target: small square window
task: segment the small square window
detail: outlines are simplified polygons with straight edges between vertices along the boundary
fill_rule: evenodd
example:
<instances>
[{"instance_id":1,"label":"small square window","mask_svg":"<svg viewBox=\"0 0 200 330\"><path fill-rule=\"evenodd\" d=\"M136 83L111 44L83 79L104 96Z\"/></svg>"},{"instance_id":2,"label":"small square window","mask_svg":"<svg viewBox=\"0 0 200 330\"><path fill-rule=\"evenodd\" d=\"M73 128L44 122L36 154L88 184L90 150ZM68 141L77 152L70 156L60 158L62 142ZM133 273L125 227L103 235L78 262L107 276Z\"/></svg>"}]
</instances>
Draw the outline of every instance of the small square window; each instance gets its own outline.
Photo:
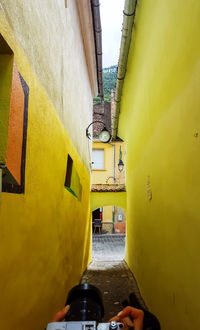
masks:
<instances>
[{"instance_id":1,"label":"small square window","mask_svg":"<svg viewBox=\"0 0 200 330\"><path fill-rule=\"evenodd\" d=\"M104 170L104 149L93 149L92 152L92 169L95 170Z\"/></svg>"}]
</instances>

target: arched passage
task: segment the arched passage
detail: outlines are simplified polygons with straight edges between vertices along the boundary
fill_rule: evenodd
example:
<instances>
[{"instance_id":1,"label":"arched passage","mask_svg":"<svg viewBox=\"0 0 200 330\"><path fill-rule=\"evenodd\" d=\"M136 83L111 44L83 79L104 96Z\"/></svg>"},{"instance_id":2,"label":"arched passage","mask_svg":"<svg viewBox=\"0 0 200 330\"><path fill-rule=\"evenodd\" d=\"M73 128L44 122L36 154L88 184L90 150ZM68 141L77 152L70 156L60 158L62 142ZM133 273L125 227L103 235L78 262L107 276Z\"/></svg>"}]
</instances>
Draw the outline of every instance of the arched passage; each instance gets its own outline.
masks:
<instances>
[{"instance_id":1,"label":"arched passage","mask_svg":"<svg viewBox=\"0 0 200 330\"><path fill-rule=\"evenodd\" d=\"M112 205L114 205L118 206L126 211L126 192L91 192L90 204L90 208L91 212L100 207Z\"/></svg>"}]
</instances>

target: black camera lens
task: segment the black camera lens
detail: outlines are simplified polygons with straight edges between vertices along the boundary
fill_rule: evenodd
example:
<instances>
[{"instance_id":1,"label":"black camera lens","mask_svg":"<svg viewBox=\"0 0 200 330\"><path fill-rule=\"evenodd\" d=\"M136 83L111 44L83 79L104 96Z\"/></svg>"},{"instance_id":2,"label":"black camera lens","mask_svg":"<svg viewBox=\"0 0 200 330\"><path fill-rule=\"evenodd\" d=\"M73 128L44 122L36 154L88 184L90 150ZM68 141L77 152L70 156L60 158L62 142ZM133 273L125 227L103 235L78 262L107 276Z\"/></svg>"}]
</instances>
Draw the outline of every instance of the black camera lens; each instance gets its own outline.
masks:
<instances>
[{"instance_id":1,"label":"black camera lens","mask_svg":"<svg viewBox=\"0 0 200 330\"><path fill-rule=\"evenodd\" d=\"M101 293L99 289L92 285L86 283L84 284L78 285L72 288L67 297L66 305L70 305L70 308L66 316L65 321L95 321L100 322L104 314L104 310L103 306Z\"/></svg>"}]
</instances>

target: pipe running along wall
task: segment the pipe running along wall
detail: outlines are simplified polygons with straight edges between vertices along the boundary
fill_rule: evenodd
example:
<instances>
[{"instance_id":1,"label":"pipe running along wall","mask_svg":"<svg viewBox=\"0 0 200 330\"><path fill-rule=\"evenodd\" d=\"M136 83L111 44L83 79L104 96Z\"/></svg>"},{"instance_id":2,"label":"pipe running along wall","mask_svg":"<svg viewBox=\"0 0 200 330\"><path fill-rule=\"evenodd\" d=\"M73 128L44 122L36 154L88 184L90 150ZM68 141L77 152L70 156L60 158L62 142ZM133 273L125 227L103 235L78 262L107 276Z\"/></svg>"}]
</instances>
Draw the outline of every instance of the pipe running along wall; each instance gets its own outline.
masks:
<instances>
[{"instance_id":1,"label":"pipe running along wall","mask_svg":"<svg viewBox=\"0 0 200 330\"><path fill-rule=\"evenodd\" d=\"M124 14L123 19L123 25L121 41L120 50L119 60L118 64L117 81L115 97L115 102L114 117L112 131L112 135L113 139L116 139L117 135L118 123L120 108L120 104L122 92L123 85L126 72L126 68L128 56L130 45L132 33L132 29L134 22L135 12L137 4L137 0L125 0L125 2L123 14Z\"/></svg>"},{"instance_id":2,"label":"pipe running along wall","mask_svg":"<svg viewBox=\"0 0 200 330\"><path fill-rule=\"evenodd\" d=\"M104 95L103 87L102 68L102 31L101 26L100 11L99 9L100 5L99 0L91 0L91 4L93 19L94 36L95 40L96 56L97 71L98 89L98 95L103 101Z\"/></svg>"}]
</instances>

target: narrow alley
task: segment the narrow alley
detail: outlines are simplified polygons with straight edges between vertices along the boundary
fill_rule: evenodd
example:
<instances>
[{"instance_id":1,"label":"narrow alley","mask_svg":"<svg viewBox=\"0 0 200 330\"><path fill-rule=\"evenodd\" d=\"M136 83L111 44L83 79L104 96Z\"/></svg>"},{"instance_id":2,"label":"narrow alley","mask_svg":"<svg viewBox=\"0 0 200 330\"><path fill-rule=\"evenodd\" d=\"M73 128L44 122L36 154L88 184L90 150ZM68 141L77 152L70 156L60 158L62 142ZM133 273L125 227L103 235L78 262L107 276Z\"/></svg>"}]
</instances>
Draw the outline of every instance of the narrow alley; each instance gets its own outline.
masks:
<instances>
[{"instance_id":1,"label":"narrow alley","mask_svg":"<svg viewBox=\"0 0 200 330\"><path fill-rule=\"evenodd\" d=\"M94 284L102 292L105 311L105 321L120 311L132 292L130 305L140 310L134 311L141 317L139 330L148 328L146 314L161 324L153 330L200 330L199 302L200 290L200 123L200 1L172 0L163 1L153 0L0 0L0 230L1 234L0 247L0 330L44 330L58 312L65 309L66 297L73 288L82 283ZM58 322L65 320L65 315ZM143 310L146 304L148 311Z\"/></svg>"},{"instance_id":2,"label":"narrow alley","mask_svg":"<svg viewBox=\"0 0 200 330\"><path fill-rule=\"evenodd\" d=\"M115 315L123 308L122 303L125 300L129 298L130 293L134 293L137 297L141 305L145 308L145 305L140 294L136 281L133 275L124 260L125 242L125 235L121 234L117 235L93 235L93 243L92 254L93 258L82 278L81 283L88 283L94 285L99 288L102 294L105 313L103 321L108 321L111 317Z\"/></svg>"}]
</instances>

